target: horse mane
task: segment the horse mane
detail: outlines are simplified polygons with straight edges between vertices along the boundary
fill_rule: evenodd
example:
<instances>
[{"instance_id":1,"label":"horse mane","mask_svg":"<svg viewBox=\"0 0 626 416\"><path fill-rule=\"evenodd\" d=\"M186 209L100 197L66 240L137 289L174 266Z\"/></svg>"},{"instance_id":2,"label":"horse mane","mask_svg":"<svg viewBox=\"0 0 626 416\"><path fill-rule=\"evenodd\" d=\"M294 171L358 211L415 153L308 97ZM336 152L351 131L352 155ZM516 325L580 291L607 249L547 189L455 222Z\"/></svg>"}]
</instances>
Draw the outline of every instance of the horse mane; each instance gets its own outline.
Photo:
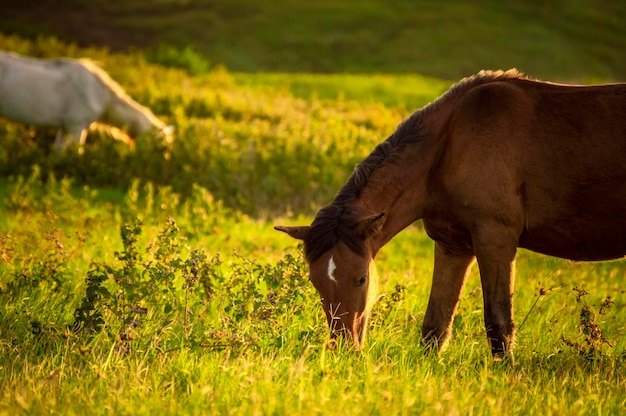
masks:
<instances>
[{"instance_id":1,"label":"horse mane","mask_svg":"<svg viewBox=\"0 0 626 416\"><path fill-rule=\"evenodd\" d=\"M475 75L461 80L433 102L416 111L402 122L395 131L383 142L377 145L373 151L361 162L356 166L348 181L344 184L331 203L320 210L311 224L308 235L304 242L305 255L309 263L314 262L340 241L344 242L352 251L359 255L365 255L365 245L363 239L355 233L356 224L366 215L371 214L347 205L351 202L356 200L367 185L371 176L382 164L390 159L403 146L417 142L427 137L429 133L425 127L424 121L428 115L453 99L479 85L491 82L521 78L525 76L514 69L506 71L481 71Z\"/></svg>"},{"instance_id":2,"label":"horse mane","mask_svg":"<svg viewBox=\"0 0 626 416\"><path fill-rule=\"evenodd\" d=\"M97 78L106 88L110 90L113 96L117 98L117 102L127 106L129 106L145 116L154 125L164 125L148 108L140 104L127 94L120 84L115 81L111 76L94 61L86 58L82 58L77 60L80 65L81 65Z\"/></svg>"},{"instance_id":3,"label":"horse mane","mask_svg":"<svg viewBox=\"0 0 626 416\"><path fill-rule=\"evenodd\" d=\"M82 58L75 60L91 73L105 86L109 89L117 96L121 98L126 100L130 98L123 88L103 69L94 61L90 59L85 58Z\"/></svg>"}]
</instances>

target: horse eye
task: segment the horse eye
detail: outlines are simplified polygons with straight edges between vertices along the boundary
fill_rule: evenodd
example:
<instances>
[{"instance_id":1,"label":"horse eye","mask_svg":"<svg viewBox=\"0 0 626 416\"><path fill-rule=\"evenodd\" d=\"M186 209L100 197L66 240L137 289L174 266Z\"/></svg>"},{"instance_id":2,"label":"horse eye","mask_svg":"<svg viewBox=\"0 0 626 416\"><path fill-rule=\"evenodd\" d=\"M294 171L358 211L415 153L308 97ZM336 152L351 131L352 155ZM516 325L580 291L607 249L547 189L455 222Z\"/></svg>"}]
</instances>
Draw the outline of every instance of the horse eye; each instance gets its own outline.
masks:
<instances>
[{"instance_id":1,"label":"horse eye","mask_svg":"<svg viewBox=\"0 0 626 416\"><path fill-rule=\"evenodd\" d=\"M359 287L362 286L366 283L367 279L367 277L368 276L364 275L357 281L356 285Z\"/></svg>"}]
</instances>

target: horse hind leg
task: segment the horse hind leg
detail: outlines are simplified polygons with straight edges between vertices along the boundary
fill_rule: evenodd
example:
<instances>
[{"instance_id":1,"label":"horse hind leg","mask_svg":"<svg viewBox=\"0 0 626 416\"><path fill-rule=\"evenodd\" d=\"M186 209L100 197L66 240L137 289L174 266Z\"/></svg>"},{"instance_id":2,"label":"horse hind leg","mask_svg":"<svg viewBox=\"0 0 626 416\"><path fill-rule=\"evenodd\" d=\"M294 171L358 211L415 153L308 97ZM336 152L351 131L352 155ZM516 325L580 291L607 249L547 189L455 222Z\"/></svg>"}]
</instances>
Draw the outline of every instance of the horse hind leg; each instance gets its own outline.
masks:
<instances>
[{"instance_id":1,"label":"horse hind leg","mask_svg":"<svg viewBox=\"0 0 626 416\"><path fill-rule=\"evenodd\" d=\"M58 129L53 147L55 153L60 154L67 149L67 147L74 143L79 146L78 150L79 154L83 154L84 150L84 144L86 141L87 133L86 129L77 130L71 133L66 132L63 128Z\"/></svg>"},{"instance_id":2,"label":"horse hind leg","mask_svg":"<svg viewBox=\"0 0 626 416\"><path fill-rule=\"evenodd\" d=\"M59 154L63 152L68 145L70 141L66 136L65 131L64 133L63 129L59 128L57 131L53 147L55 153Z\"/></svg>"},{"instance_id":3,"label":"horse hind leg","mask_svg":"<svg viewBox=\"0 0 626 416\"><path fill-rule=\"evenodd\" d=\"M422 329L422 343L430 351L434 349L441 350L450 337L452 330L452 322L458 306L463 286L471 266L475 260L473 255L460 255L453 253L442 244L438 242L435 247L434 265L432 287Z\"/></svg>"}]
</instances>

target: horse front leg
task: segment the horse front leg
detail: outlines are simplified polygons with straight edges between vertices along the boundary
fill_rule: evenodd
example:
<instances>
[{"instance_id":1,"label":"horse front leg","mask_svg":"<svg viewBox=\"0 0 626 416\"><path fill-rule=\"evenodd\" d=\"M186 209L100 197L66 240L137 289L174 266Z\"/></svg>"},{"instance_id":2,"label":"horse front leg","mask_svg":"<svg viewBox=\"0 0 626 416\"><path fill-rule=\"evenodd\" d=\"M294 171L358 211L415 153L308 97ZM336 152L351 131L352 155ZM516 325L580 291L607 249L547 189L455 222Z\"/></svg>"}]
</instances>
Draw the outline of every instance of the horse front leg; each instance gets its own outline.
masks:
<instances>
[{"instance_id":1,"label":"horse front leg","mask_svg":"<svg viewBox=\"0 0 626 416\"><path fill-rule=\"evenodd\" d=\"M428 351L442 348L451 335L452 322L457 309L464 284L474 259L474 255L460 255L452 253L443 243L436 242L435 249L433 277L431 291L422 329L422 344L426 346Z\"/></svg>"},{"instance_id":2,"label":"horse front leg","mask_svg":"<svg viewBox=\"0 0 626 416\"><path fill-rule=\"evenodd\" d=\"M85 154L84 153L84 146L86 142L88 131L87 129L82 129L78 134L78 136L73 137L78 139L74 141L77 141L79 148L78 146L78 153L81 155Z\"/></svg>"},{"instance_id":3,"label":"horse front leg","mask_svg":"<svg viewBox=\"0 0 626 416\"><path fill-rule=\"evenodd\" d=\"M484 311L484 318L488 341L490 345L492 354L497 359L501 359L511 351L514 343L515 331L513 312L513 304L516 246L514 237L507 238L508 232L497 233L490 232L490 236L499 235L488 242L479 238L474 239L474 247L479 268L483 293Z\"/></svg>"}]
</instances>

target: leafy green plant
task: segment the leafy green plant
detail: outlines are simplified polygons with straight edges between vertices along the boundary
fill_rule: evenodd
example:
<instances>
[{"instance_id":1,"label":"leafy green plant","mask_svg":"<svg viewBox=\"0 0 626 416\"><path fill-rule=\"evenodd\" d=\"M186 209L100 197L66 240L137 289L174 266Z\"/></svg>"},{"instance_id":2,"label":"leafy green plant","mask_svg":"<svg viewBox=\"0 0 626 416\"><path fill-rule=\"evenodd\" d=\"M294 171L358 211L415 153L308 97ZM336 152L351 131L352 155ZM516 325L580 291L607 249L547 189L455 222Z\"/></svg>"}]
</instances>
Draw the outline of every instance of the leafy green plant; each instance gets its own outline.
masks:
<instances>
[{"instance_id":1,"label":"leafy green plant","mask_svg":"<svg viewBox=\"0 0 626 416\"><path fill-rule=\"evenodd\" d=\"M210 67L210 63L207 59L197 52L190 46L186 46L181 50L173 46L165 44L160 44L159 46L146 52L147 59L151 62L167 66L185 69L191 75L199 75L208 72Z\"/></svg>"},{"instance_id":2,"label":"leafy green plant","mask_svg":"<svg viewBox=\"0 0 626 416\"><path fill-rule=\"evenodd\" d=\"M85 294L80 305L74 310L74 321L72 326L75 331L82 330L90 332L99 332L105 323L102 304L113 297L103 284L108 280L109 274L107 268L100 265L94 265L88 272L85 281L86 285Z\"/></svg>"},{"instance_id":3,"label":"leafy green plant","mask_svg":"<svg viewBox=\"0 0 626 416\"><path fill-rule=\"evenodd\" d=\"M283 342L282 330L289 320L296 318L311 304L311 288L307 281L302 258L288 254L276 264L265 264L237 255L227 274L224 270L220 254L210 258L201 250L193 249L185 255L182 251L183 238L178 235L179 229L171 217L153 241L143 248L138 244L142 229L142 221L122 224L119 230L124 250L115 253L116 264L94 263L87 272L84 295L80 304L75 310L73 328L94 333L105 329L128 349L133 341L150 344L164 350L172 349L172 345L239 348L243 346L261 348L270 340L279 344ZM217 324L205 323L208 329L198 322L199 317L218 313L222 315Z\"/></svg>"}]
</instances>

